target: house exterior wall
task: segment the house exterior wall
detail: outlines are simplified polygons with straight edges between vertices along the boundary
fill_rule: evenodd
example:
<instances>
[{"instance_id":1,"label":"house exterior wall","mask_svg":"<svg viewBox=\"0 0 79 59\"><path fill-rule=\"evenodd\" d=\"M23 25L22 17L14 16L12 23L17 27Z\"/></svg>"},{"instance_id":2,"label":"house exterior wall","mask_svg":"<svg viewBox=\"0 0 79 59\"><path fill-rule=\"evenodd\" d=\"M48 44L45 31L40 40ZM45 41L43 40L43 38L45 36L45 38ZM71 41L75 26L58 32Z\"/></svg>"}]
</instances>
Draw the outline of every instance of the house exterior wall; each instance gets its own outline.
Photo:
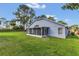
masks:
<instances>
[{"instance_id":1,"label":"house exterior wall","mask_svg":"<svg viewBox=\"0 0 79 59\"><path fill-rule=\"evenodd\" d=\"M66 32L65 34L66 29L65 31L65 26L61 25L48 21L44 20L39 20L41 21L37 21L33 23L30 27L30 28L34 28L35 25L39 25L39 27L49 27L49 31L48 29L49 33L48 31L48 36L51 36L61 38L66 38ZM62 28L62 34L58 34L58 28Z\"/></svg>"}]
</instances>

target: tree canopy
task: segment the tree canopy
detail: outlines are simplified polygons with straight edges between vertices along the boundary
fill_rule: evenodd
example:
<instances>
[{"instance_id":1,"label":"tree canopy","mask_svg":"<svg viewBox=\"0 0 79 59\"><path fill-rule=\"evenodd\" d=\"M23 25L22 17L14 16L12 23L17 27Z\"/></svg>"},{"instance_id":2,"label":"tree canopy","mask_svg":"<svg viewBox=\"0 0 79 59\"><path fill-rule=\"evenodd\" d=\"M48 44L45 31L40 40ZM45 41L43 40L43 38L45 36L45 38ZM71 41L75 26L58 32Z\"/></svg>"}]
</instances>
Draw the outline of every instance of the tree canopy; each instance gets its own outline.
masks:
<instances>
[{"instance_id":1,"label":"tree canopy","mask_svg":"<svg viewBox=\"0 0 79 59\"><path fill-rule=\"evenodd\" d=\"M61 8L65 10L67 9L70 10L78 10L79 8L79 3L67 3L65 4L61 7ZM76 28L77 30L78 26L79 25L73 25L70 27Z\"/></svg>"},{"instance_id":2,"label":"tree canopy","mask_svg":"<svg viewBox=\"0 0 79 59\"><path fill-rule=\"evenodd\" d=\"M73 25L69 27L72 28L78 29L79 27L78 25Z\"/></svg>"},{"instance_id":3,"label":"tree canopy","mask_svg":"<svg viewBox=\"0 0 79 59\"><path fill-rule=\"evenodd\" d=\"M54 17L49 16L48 19L49 20L56 21Z\"/></svg>"},{"instance_id":4,"label":"tree canopy","mask_svg":"<svg viewBox=\"0 0 79 59\"><path fill-rule=\"evenodd\" d=\"M17 24L13 21L11 21L10 24L11 26L15 26Z\"/></svg>"},{"instance_id":5,"label":"tree canopy","mask_svg":"<svg viewBox=\"0 0 79 59\"><path fill-rule=\"evenodd\" d=\"M74 10L78 10L79 8L79 3L67 3L63 5L62 8L62 9L66 10L64 9Z\"/></svg>"},{"instance_id":6,"label":"tree canopy","mask_svg":"<svg viewBox=\"0 0 79 59\"><path fill-rule=\"evenodd\" d=\"M67 25L67 23L63 21L58 21L59 24L62 24Z\"/></svg>"},{"instance_id":7,"label":"tree canopy","mask_svg":"<svg viewBox=\"0 0 79 59\"><path fill-rule=\"evenodd\" d=\"M79 29L79 26L77 25L72 25L71 27L70 25L70 29L73 33L74 32Z\"/></svg>"},{"instance_id":8,"label":"tree canopy","mask_svg":"<svg viewBox=\"0 0 79 59\"><path fill-rule=\"evenodd\" d=\"M46 15L42 15L39 17L43 18L47 18Z\"/></svg>"},{"instance_id":9,"label":"tree canopy","mask_svg":"<svg viewBox=\"0 0 79 59\"><path fill-rule=\"evenodd\" d=\"M26 5L22 4L23 5L19 5L19 6L15 12L14 13L14 14L18 20L19 19L24 25L28 20L30 23L31 19L32 18L36 15L35 14L34 10ZM30 18L30 22L29 20Z\"/></svg>"}]
</instances>

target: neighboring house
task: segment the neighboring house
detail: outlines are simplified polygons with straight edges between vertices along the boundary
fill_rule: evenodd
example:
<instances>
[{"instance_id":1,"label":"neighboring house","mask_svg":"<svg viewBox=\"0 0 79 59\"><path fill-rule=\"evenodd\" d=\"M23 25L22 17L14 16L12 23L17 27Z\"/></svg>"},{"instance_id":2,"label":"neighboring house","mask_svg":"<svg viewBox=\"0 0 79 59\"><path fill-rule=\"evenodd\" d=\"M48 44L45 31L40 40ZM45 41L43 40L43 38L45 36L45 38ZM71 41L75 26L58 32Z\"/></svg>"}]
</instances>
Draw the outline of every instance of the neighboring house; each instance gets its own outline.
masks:
<instances>
[{"instance_id":1,"label":"neighboring house","mask_svg":"<svg viewBox=\"0 0 79 59\"><path fill-rule=\"evenodd\" d=\"M6 29L11 29L14 28L10 25L11 21L6 21Z\"/></svg>"},{"instance_id":2,"label":"neighboring house","mask_svg":"<svg viewBox=\"0 0 79 59\"><path fill-rule=\"evenodd\" d=\"M18 26L22 25L23 27L23 25L20 20L16 20L16 26Z\"/></svg>"},{"instance_id":3,"label":"neighboring house","mask_svg":"<svg viewBox=\"0 0 79 59\"><path fill-rule=\"evenodd\" d=\"M12 22L15 22L15 26L18 26L23 25L20 20L12 20Z\"/></svg>"},{"instance_id":4,"label":"neighboring house","mask_svg":"<svg viewBox=\"0 0 79 59\"><path fill-rule=\"evenodd\" d=\"M5 29L6 27L6 21L2 19L0 19L0 29Z\"/></svg>"},{"instance_id":5,"label":"neighboring house","mask_svg":"<svg viewBox=\"0 0 79 59\"><path fill-rule=\"evenodd\" d=\"M33 23L28 27L27 31L27 35L37 36L40 37L44 37L49 36L61 38L66 38L67 34L68 34L68 30L67 29L63 24L59 24L50 20L49 20L45 18L45 19L38 20Z\"/></svg>"}]
</instances>

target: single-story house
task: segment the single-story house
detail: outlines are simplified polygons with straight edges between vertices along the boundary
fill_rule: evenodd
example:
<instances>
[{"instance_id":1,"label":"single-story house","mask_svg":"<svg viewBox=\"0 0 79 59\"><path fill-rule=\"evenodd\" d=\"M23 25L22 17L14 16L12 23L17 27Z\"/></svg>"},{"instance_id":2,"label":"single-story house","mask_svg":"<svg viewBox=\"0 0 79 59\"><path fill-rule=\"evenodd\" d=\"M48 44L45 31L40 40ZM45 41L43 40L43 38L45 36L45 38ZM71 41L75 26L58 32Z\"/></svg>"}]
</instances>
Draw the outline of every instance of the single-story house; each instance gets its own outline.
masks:
<instances>
[{"instance_id":1,"label":"single-story house","mask_svg":"<svg viewBox=\"0 0 79 59\"><path fill-rule=\"evenodd\" d=\"M5 29L6 27L6 21L2 19L0 19L0 29Z\"/></svg>"},{"instance_id":2,"label":"single-story house","mask_svg":"<svg viewBox=\"0 0 79 59\"><path fill-rule=\"evenodd\" d=\"M46 19L41 19L39 20L38 20L34 22L28 27L27 31L27 35L35 36L40 37L45 37L49 36L61 38L66 38L67 34L68 36L68 31L66 27L65 26L65 25L57 23L57 22Z\"/></svg>"}]
</instances>

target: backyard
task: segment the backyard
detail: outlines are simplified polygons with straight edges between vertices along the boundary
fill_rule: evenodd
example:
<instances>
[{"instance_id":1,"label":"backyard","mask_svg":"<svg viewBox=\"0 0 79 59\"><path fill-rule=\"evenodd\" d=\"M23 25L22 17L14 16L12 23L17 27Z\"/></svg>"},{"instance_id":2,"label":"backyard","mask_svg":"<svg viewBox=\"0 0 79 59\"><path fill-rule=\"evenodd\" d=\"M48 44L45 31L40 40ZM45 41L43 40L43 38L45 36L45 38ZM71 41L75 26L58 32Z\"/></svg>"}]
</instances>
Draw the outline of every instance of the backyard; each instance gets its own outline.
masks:
<instances>
[{"instance_id":1,"label":"backyard","mask_svg":"<svg viewBox=\"0 0 79 59\"><path fill-rule=\"evenodd\" d=\"M73 38L75 37L71 38L63 39L48 37L49 38L39 38L35 37L27 36L25 32L0 32L0 55L3 56L1 55L5 56L9 55L7 56L23 56L21 55L26 56L33 56L31 55L37 56L41 56L45 55L52 56L50 55L54 56L57 55L55 56L60 55L65 56L65 55L69 56L67 55L79 55L79 39L77 38Z\"/></svg>"}]
</instances>

